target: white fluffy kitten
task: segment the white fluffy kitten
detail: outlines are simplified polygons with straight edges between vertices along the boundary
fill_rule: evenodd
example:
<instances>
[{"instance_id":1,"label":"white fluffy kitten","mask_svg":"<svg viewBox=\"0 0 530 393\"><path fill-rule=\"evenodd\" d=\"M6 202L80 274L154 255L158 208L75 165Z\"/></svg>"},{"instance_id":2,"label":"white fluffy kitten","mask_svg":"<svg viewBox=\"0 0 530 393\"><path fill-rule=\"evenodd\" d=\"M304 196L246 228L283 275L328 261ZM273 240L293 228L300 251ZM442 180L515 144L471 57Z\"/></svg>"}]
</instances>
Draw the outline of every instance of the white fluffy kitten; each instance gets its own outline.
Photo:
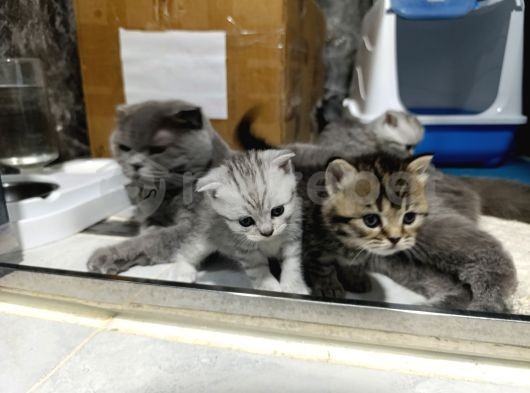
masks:
<instances>
[{"instance_id":1,"label":"white fluffy kitten","mask_svg":"<svg viewBox=\"0 0 530 393\"><path fill-rule=\"evenodd\" d=\"M179 235L179 244L172 259L176 262L173 278L179 281L195 282L197 273L197 269L202 260L213 252L218 252L240 263L256 289L291 292L305 294L310 293L303 279L301 265L302 211L301 201L296 192L297 183L291 163L292 152L283 150L269 150L265 151L251 151L235 155L227 160L224 164L211 170L197 182L195 208L197 216L194 225ZM282 268L280 282L270 272L268 258L275 258L280 260Z\"/></svg>"}]
</instances>

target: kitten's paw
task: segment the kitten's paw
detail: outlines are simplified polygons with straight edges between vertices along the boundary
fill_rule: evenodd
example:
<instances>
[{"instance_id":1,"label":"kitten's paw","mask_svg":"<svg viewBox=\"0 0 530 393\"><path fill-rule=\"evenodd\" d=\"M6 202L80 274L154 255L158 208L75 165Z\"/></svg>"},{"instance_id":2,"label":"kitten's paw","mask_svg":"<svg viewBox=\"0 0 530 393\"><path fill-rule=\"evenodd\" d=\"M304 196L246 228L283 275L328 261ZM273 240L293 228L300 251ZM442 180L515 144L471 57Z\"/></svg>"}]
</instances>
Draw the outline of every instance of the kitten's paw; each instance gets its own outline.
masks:
<instances>
[{"instance_id":1,"label":"kitten's paw","mask_svg":"<svg viewBox=\"0 0 530 393\"><path fill-rule=\"evenodd\" d=\"M474 292L472 296L473 299L470 303L468 307L469 310L480 311L484 311L500 313L506 313L510 312L510 308L502 295L500 291L492 290L487 292L478 294Z\"/></svg>"},{"instance_id":2,"label":"kitten's paw","mask_svg":"<svg viewBox=\"0 0 530 393\"><path fill-rule=\"evenodd\" d=\"M179 282L192 283L196 282L197 278L197 269L191 265L187 263L177 263L170 275L171 280Z\"/></svg>"},{"instance_id":3,"label":"kitten's paw","mask_svg":"<svg viewBox=\"0 0 530 393\"><path fill-rule=\"evenodd\" d=\"M345 298L345 292L344 288L338 279L334 276L329 276L324 278L320 278L319 280L314 282L312 289L312 294L319 297L330 298Z\"/></svg>"},{"instance_id":4,"label":"kitten's paw","mask_svg":"<svg viewBox=\"0 0 530 393\"><path fill-rule=\"evenodd\" d=\"M310 291L308 287L305 283L300 277L299 279L293 280L282 280L280 283L281 288L282 292L298 294L305 295L309 295Z\"/></svg>"},{"instance_id":5,"label":"kitten's paw","mask_svg":"<svg viewBox=\"0 0 530 393\"><path fill-rule=\"evenodd\" d=\"M467 308L468 310L477 311L483 311L499 313L509 313L510 309L504 301L487 302L477 301L472 301Z\"/></svg>"},{"instance_id":6,"label":"kitten's paw","mask_svg":"<svg viewBox=\"0 0 530 393\"><path fill-rule=\"evenodd\" d=\"M117 274L121 272L126 271L130 267L130 263L123 259L119 258L115 250L111 247L105 247L97 250L91 255L87 263L87 269L91 272L101 273L106 274Z\"/></svg>"},{"instance_id":7,"label":"kitten's paw","mask_svg":"<svg viewBox=\"0 0 530 393\"><path fill-rule=\"evenodd\" d=\"M353 276L349 275L341 278L341 282L346 290L357 293L364 293L372 291L372 284L369 276L365 274L361 276Z\"/></svg>"},{"instance_id":8,"label":"kitten's paw","mask_svg":"<svg viewBox=\"0 0 530 393\"><path fill-rule=\"evenodd\" d=\"M259 282L254 284L254 289L269 291L280 292L282 291L280 284L275 278L271 276Z\"/></svg>"}]
</instances>

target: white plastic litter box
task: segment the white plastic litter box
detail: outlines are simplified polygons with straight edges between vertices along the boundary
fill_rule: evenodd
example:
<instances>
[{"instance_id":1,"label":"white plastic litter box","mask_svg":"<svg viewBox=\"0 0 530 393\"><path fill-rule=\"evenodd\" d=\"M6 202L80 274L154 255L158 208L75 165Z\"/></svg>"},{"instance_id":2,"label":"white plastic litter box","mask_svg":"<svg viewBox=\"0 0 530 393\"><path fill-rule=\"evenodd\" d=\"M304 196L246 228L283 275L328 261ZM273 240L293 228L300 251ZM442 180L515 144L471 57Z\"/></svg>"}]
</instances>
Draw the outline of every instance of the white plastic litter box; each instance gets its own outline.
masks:
<instances>
[{"instance_id":1,"label":"white plastic litter box","mask_svg":"<svg viewBox=\"0 0 530 393\"><path fill-rule=\"evenodd\" d=\"M524 6L524 0L378 0L364 18L362 29L362 44L358 52L350 98L344 102L352 114L366 121L372 120L388 109L405 110L418 115L426 130L425 138L416 152L435 152L435 163L445 165L459 164L493 166L500 164L509 152L517 126L526 123L526 117L522 115L522 93Z\"/></svg>"}]
</instances>

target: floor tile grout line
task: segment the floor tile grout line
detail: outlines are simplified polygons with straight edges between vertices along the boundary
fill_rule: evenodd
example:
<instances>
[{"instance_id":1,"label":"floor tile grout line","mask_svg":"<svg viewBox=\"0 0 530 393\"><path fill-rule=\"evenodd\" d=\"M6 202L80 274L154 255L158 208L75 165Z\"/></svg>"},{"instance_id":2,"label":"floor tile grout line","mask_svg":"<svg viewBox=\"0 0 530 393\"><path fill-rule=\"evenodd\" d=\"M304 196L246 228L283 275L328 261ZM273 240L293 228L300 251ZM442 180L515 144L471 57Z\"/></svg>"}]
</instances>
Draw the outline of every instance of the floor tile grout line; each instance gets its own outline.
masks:
<instances>
[{"instance_id":1,"label":"floor tile grout line","mask_svg":"<svg viewBox=\"0 0 530 393\"><path fill-rule=\"evenodd\" d=\"M98 334L106 330L114 318L114 317L107 319L105 324L96 329L91 333L84 339L69 353L51 370L43 377L32 386L26 393L31 393L40 387L59 370Z\"/></svg>"}]
</instances>

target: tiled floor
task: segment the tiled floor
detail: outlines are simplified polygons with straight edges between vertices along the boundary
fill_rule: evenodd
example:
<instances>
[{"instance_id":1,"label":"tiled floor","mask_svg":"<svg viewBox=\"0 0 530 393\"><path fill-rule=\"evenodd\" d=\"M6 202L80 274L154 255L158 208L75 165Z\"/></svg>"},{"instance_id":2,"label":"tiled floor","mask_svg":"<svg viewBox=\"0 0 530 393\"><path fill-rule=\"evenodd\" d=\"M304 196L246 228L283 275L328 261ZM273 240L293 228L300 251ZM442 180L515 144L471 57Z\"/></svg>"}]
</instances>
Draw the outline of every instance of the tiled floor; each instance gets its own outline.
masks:
<instances>
[{"instance_id":1,"label":"tiled floor","mask_svg":"<svg viewBox=\"0 0 530 393\"><path fill-rule=\"evenodd\" d=\"M4 314L0 314L0 389L1 393L14 392L26 392L41 379L49 373L71 352L92 333L92 329L87 327L51 321Z\"/></svg>"},{"instance_id":2,"label":"tiled floor","mask_svg":"<svg viewBox=\"0 0 530 393\"><path fill-rule=\"evenodd\" d=\"M283 357L260 355L205 346L193 345L71 324L5 314L0 314L0 392L5 393L79 393L106 392L171 393L175 392L206 393L260 392L347 393L356 391L366 393L403 393L407 392L428 393L446 392L461 393L522 393L528 390L477 383L461 382L353 367L291 359Z\"/></svg>"},{"instance_id":3,"label":"tiled floor","mask_svg":"<svg viewBox=\"0 0 530 393\"><path fill-rule=\"evenodd\" d=\"M82 349L77 355L35 392L49 393L78 391L79 386L89 387L88 391L143 392L147 393L178 392L261 392L282 392L288 385L300 392L351 392L352 384L365 383L366 379L374 381L373 385L379 389L369 391L380 392L383 385L377 372L369 371L363 373L363 378L359 379L354 370L339 366L327 366L324 372L319 364L293 360L261 356L232 351L152 340L144 337L128 336L110 332L106 332L99 335ZM403 386L410 388L413 381L402 381Z\"/></svg>"}]
</instances>

